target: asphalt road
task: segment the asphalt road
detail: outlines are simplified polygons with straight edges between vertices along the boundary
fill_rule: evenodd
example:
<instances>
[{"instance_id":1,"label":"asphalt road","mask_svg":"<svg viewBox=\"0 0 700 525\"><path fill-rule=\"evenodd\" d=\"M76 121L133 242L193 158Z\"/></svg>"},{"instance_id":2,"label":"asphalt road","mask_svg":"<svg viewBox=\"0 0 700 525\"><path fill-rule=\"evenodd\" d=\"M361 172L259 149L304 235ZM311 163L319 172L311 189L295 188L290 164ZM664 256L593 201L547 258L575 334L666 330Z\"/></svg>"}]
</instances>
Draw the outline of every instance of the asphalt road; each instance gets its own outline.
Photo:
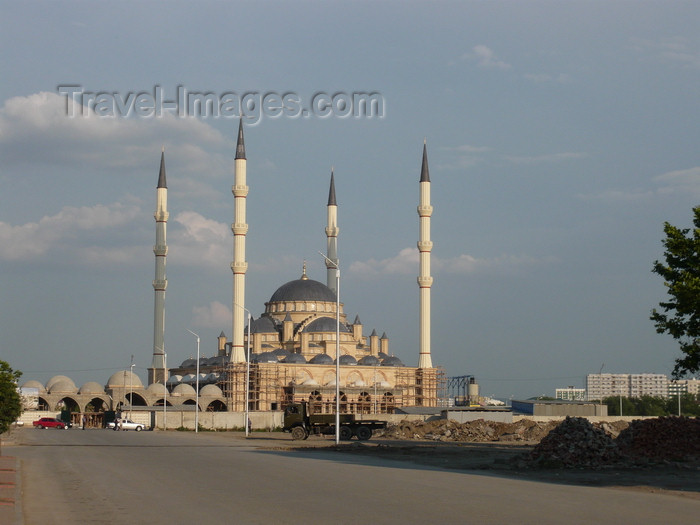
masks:
<instances>
[{"instance_id":1,"label":"asphalt road","mask_svg":"<svg viewBox=\"0 0 700 525\"><path fill-rule=\"evenodd\" d=\"M583 524L596 523L695 524L700 513L700 500L672 495L511 479L470 471L453 471L355 454L343 454L332 451L291 451L289 435L252 434L248 440L240 433L144 432L116 432L105 430L38 430L27 428L15 431L16 445L3 447L3 453L21 459L22 515L26 524L133 524L150 523L177 524L208 523L243 524L310 523L359 524L454 523Z\"/></svg>"}]
</instances>

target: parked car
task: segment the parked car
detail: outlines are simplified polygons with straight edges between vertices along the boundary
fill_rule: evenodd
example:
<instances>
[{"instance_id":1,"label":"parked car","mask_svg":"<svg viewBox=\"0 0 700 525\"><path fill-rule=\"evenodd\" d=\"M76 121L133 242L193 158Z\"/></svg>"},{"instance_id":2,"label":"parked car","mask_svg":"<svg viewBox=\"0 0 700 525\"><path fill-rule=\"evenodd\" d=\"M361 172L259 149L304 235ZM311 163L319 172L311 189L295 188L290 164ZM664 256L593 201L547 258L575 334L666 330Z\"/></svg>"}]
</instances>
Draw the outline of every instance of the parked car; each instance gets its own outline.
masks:
<instances>
[{"instance_id":1,"label":"parked car","mask_svg":"<svg viewBox=\"0 0 700 525\"><path fill-rule=\"evenodd\" d=\"M119 420L119 425L121 430L132 430L139 431L149 428L141 423L137 423L127 419ZM114 430L115 422L109 422L106 428Z\"/></svg>"},{"instance_id":2,"label":"parked car","mask_svg":"<svg viewBox=\"0 0 700 525\"><path fill-rule=\"evenodd\" d=\"M33 426L39 429L52 428L63 429L67 429L68 425L63 421L56 418L43 417L38 420L33 422Z\"/></svg>"}]
</instances>

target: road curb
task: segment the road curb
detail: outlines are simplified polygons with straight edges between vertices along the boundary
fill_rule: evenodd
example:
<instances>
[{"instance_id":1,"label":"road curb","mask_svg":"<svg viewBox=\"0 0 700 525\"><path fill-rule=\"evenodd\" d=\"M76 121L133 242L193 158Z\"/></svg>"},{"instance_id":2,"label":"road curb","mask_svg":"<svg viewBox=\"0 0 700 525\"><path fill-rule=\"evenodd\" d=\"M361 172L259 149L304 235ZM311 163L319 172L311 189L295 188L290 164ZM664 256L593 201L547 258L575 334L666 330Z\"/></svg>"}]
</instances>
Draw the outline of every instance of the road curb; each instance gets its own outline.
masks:
<instances>
[{"instance_id":1,"label":"road curb","mask_svg":"<svg viewBox=\"0 0 700 525\"><path fill-rule=\"evenodd\" d=\"M0 456L0 523L7 524L22 524L19 478L18 473L19 463L16 457L9 456Z\"/></svg>"}]
</instances>

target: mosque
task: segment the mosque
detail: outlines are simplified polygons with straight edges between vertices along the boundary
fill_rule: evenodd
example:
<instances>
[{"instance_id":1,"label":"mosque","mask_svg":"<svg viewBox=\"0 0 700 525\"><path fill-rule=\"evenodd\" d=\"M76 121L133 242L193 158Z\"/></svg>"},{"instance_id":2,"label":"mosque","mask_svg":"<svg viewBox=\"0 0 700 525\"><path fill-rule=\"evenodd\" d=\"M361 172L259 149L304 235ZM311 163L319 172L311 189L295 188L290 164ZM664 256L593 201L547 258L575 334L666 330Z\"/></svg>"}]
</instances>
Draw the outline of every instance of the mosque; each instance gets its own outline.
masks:
<instances>
[{"instance_id":1,"label":"mosque","mask_svg":"<svg viewBox=\"0 0 700 525\"><path fill-rule=\"evenodd\" d=\"M315 412L334 413L337 393L342 413L393 413L398 407L437 407L445 384L444 371L432 365L430 345L430 257L432 246L430 238L430 180L425 142L420 174L419 225L419 350L417 366L407 366L390 351L387 333L366 335L358 314L350 321L338 296L338 208L332 171L327 205L326 250L327 283L308 278L305 263L299 278L281 285L264 305L264 312L255 320L245 302L245 278L248 265L245 247L248 225L246 221L246 198L248 194L245 145L241 121L238 131L234 177L233 261L232 336L230 342L222 330L215 357L188 358L178 366L168 368L164 344L167 241L167 188L164 151L161 155L154 217L156 222L153 350L147 388L132 369L113 373L104 387L95 382L88 382L79 389L68 377L56 376L44 385L31 380L21 386L38 389L39 408L54 410L67 407L74 412L96 412L128 406L145 407L198 405L200 411L245 412L247 399L249 411L281 411L289 402L308 401Z\"/></svg>"}]
</instances>

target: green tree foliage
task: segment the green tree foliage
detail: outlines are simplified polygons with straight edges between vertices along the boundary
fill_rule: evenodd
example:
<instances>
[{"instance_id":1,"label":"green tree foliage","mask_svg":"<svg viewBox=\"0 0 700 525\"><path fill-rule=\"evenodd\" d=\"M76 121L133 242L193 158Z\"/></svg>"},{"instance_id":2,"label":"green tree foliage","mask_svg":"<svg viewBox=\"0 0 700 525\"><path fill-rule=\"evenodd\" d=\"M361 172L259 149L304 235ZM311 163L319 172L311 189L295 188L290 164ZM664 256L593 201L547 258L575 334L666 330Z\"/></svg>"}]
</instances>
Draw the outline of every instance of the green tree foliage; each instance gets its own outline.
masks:
<instances>
[{"instance_id":1,"label":"green tree foliage","mask_svg":"<svg viewBox=\"0 0 700 525\"><path fill-rule=\"evenodd\" d=\"M0 360L0 434L7 432L14 421L20 416L22 409L20 396L17 387L17 382L22 374L20 371L14 371L7 362Z\"/></svg>"},{"instance_id":2,"label":"green tree foliage","mask_svg":"<svg viewBox=\"0 0 700 525\"><path fill-rule=\"evenodd\" d=\"M678 414L678 399L675 395L667 398L650 396L632 397L634 398L622 397L622 416L670 416ZM700 405L696 396L689 394L682 394L681 399L681 414L684 416L696 416L700 415ZM607 405L608 409L608 415L613 416L620 416L620 396L611 396L604 398L603 403Z\"/></svg>"},{"instance_id":3,"label":"green tree foliage","mask_svg":"<svg viewBox=\"0 0 700 525\"><path fill-rule=\"evenodd\" d=\"M667 333L678 341L684 357L676 359L673 375L676 379L688 373L700 371L700 205L692 209L694 213L694 229L680 229L666 222L664 226L665 238L662 242L665 249L663 262L655 261L652 271L662 277L671 299L659 303L660 311L653 309L650 318L655 324L657 333Z\"/></svg>"}]
</instances>

